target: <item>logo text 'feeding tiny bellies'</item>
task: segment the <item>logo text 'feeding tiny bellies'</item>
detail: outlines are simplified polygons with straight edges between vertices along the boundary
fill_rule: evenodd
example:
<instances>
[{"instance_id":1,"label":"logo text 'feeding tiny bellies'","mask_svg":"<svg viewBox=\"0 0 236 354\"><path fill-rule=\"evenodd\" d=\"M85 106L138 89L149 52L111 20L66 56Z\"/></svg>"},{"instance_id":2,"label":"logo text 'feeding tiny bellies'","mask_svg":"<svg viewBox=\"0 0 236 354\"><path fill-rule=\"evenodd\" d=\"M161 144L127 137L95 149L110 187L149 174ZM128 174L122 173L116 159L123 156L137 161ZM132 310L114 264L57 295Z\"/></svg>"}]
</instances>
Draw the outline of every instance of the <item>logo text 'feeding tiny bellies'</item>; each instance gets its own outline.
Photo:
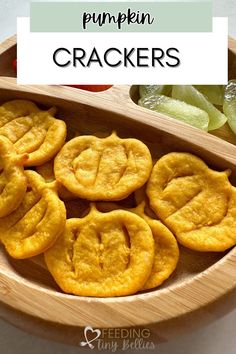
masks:
<instances>
[{"instance_id":1,"label":"logo text 'feeding tiny bellies'","mask_svg":"<svg viewBox=\"0 0 236 354\"><path fill-rule=\"evenodd\" d=\"M127 328L112 328L98 329L94 329L90 326L84 327L84 340L80 342L80 346L87 346L91 349L95 349L100 351L107 350L112 352L116 352L118 350L148 350L155 350L155 344L150 338L151 334L149 329L145 328L139 329Z\"/></svg>"}]
</instances>

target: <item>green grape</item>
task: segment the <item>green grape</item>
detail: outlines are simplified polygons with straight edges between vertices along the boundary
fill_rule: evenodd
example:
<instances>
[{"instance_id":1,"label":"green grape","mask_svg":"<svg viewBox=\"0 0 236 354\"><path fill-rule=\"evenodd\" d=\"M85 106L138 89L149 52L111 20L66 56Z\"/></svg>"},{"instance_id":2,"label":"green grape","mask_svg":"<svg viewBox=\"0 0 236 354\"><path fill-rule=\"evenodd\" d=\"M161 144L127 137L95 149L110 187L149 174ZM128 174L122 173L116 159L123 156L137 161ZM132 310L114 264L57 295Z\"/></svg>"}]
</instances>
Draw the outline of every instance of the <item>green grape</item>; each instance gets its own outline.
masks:
<instances>
[{"instance_id":1,"label":"green grape","mask_svg":"<svg viewBox=\"0 0 236 354\"><path fill-rule=\"evenodd\" d=\"M139 86L139 90L140 98L147 96L154 95L156 95L154 94L160 95L160 94L168 96L171 92L172 85L141 85Z\"/></svg>"},{"instance_id":2,"label":"green grape","mask_svg":"<svg viewBox=\"0 0 236 354\"><path fill-rule=\"evenodd\" d=\"M230 80L228 84L225 89L225 95L224 99L223 110L228 119L228 123L233 132L236 134L236 80Z\"/></svg>"},{"instance_id":3,"label":"green grape","mask_svg":"<svg viewBox=\"0 0 236 354\"><path fill-rule=\"evenodd\" d=\"M180 85L176 86L173 86L172 92L172 96L173 98L178 99L203 110L208 113L209 119L209 123L208 130L214 130L219 128L224 125L227 120L227 117L220 111L210 102L209 102L205 96L194 87L189 85Z\"/></svg>"},{"instance_id":4,"label":"green grape","mask_svg":"<svg viewBox=\"0 0 236 354\"><path fill-rule=\"evenodd\" d=\"M213 104L218 106L222 106L223 105L224 97L224 86L222 85L194 85L195 88L203 94L204 94L209 101Z\"/></svg>"},{"instance_id":5,"label":"green grape","mask_svg":"<svg viewBox=\"0 0 236 354\"><path fill-rule=\"evenodd\" d=\"M196 107L190 105L184 102L162 95L152 95L143 97L139 100L138 104L143 107L150 109L157 112L165 114L171 117L191 125L202 130L207 131L208 129L209 118L208 114L204 111Z\"/></svg>"}]
</instances>

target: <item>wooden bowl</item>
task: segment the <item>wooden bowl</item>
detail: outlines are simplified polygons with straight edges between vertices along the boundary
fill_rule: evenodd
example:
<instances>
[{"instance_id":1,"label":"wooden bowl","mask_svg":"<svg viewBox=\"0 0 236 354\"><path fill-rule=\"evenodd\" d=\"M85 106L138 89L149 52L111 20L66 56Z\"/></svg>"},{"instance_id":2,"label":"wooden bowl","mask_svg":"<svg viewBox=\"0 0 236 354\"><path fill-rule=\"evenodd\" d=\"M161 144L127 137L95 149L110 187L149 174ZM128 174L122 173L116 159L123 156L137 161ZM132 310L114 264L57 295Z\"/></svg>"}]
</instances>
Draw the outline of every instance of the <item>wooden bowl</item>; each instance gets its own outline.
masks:
<instances>
[{"instance_id":1,"label":"wooden bowl","mask_svg":"<svg viewBox=\"0 0 236 354\"><path fill-rule=\"evenodd\" d=\"M141 326L150 328L158 340L166 339L187 327L191 328L192 323L183 325L187 318L195 318L196 323L200 323L197 313L205 317L202 322L208 322L212 317L211 312L215 307L211 304L215 302L217 317L225 304L225 296L229 296L236 286L236 247L225 253L207 253L193 252L181 246L181 257L175 273L160 288L130 296L111 298L94 298L73 296L62 293L45 267L42 257L37 257L27 260L14 260L7 256L4 249L0 249L0 295L2 316L18 326L31 332L78 345L82 339L81 334L84 327L89 325L95 328ZM110 132L115 129L121 137L135 137L145 142L149 147L154 157L158 157L170 151L185 151L193 153L204 159L209 165L219 170L231 168L232 172L231 180L236 186L236 146L210 134L201 131L176 120L137 106L135 102L136 89L125 86L114 86L105 92L93 93L61 86L17 86L14 78L0 77L0 103L16 98L29 99L45 107L58 106L58 117L66 121L68 128L68 138L72 137L78 132L85 134L92 134L98 131ZM0 74L13 75L8 63L15 57L15 44L10 41L0 53ZM234 41L230 40L229 61L230 77L236 76L236 46ZM232 307L224 306L223 313Z\"/></svg>"}]
</instances>

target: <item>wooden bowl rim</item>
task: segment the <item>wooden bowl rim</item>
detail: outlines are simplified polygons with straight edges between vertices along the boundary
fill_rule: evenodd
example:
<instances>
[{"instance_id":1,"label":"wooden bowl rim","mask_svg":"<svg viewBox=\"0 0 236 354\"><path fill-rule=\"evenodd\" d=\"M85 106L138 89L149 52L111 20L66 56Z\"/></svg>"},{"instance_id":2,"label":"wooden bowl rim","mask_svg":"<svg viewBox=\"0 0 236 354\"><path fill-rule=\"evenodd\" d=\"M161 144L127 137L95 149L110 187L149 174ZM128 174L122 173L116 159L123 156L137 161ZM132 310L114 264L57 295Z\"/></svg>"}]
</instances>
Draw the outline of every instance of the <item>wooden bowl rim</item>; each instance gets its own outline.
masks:
<instances>
[{"instance_id":1,"label":"wooden bowl rim","mask_svg":"<svg viewBox=\"0 0 236 354\"><path fill-rule=\"evenodd\" d=\"M83 326L90 325L100 327L107 327L107 318L109 318L109 327L142 326L160 322L175 318L193 311L214 301L231 290L236 287L236 274L235 270L236 254L235 246L231 251L220 260L206 270L178 285L171 286L166 289L154 290L148 293L139 294L130 296L114 298L99 298L79 297L59 293L55 294L54 291L43 288L26 280L18 279L14 278L14 273L10 274L0 263L0 300L5 303L35 317L51 322L74 326ZM96 93L87 92L79 90L77 95L78 99L73 101L81 102L87 104L93 96L95 106L104 109L103 100L108 98L110 90L114 92L121 88L113 87L106 92ZM76 89L64 87L57 87L47 86L48 95L70 101L73 93ZM4 89L4 80L11 82L11 89L7 88L5 90L14 90L40 95L40 86L32 86L16 88L14 79L10 79L0 78L0 89ZM31 292L33 289L36 302L30 294L34 303L34 311L25 301L25 293ZM136 106L129 97L130 100L140 114L145 110L140 107ZM68 312L66 316L60 317L60 309L64 312L66 307ZM117 106L116 111L124 115L126 114L121 108ZM19 296L16 303L12 293L17 293ZM128 98L129 87L122 87L126 90L127 98ZM229 143L221 141L222 146L227 146ZM140 317L137 319L137 310L140 310ZM208 139L215 139L219 143L220 139L213 137ZM196 134L196 129L191 127L192 132ZM148 124L147 120L145 124L153 125L151 120ZM54 308L54 304L57 310L55 314ZM158 115L162 119L164 115ZM229 40L233 42L235 48L235 41ZM152 116L151 111L148 116ZM83 315L81 320L79 315ZM47 307L47 311L43 310ZM236 147L231 148L236 150Z\"/></svg>"},{"instance_id":2,"label":"wooden bowl rim","mask_svg":"<svg viewBox=\"0 0 236 354\"><path fill-rule=\"evenodd\" d=\"M17 36L15 35L12 36L4 40L0 45L0 55L4 53L6 51L12 47L17 44Z\"/></svg>"}]
</instances>

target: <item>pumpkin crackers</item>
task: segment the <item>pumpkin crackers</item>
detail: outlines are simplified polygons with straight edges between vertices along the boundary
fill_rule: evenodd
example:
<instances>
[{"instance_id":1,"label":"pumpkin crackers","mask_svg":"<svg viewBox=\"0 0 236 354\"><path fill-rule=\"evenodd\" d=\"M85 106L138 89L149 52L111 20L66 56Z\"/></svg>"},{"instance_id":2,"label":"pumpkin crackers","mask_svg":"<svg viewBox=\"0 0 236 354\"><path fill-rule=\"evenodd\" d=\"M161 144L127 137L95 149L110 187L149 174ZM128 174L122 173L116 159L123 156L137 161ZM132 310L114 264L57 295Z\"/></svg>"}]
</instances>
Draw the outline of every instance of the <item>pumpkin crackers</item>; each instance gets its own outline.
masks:
<instances>
[{"instance_id":1,"label":"pumpkin crackers","mask_svg":"<svg viewBox=\"0 0 236 354\"><path fill-rule=\"evenodd\" d=\"M54 170L56 178L70 191L79 197L94 201L101 200L106 200L111 201L123 199L140 187L146 182L151 172L152 166L152 161L150 153L147 147L141 141L134 139L120 139L114 132L111 136L101 139L94 136L80 136L71 140L65 144L55 159Z\"/></svg>"},{"instance_id":2,"label":"pumpkin crackers","mask_svg":"<svg viewBox=\"0 0 236 354\"><path fill-rule=\"evenodd\" d=\"M64 121L54 118L55 108L44 111L29 101L15 100L3 104L0 108L0 239L7 251L12 257L22 259L44 253L48 269L61 289L67 293L82 296L106 297L131 295L137 292L156 288L169 278L177 267L179 256L178 242L187 247L199 251L223 251L236 244L236 189L230 184L228 177L231 171L219 172L210 169L199 157L186 153L171 153L161 157L154 165L148 148L143 142L132 138L121 139L114 133L107 137L81 134L77 137L65 143L66 127ZM161 156L160 151L155 151L155 156ZM154 148L158 150L158 143ZM32 171L32 165L36 171Z\"/></svg>"},{"instance_id":3,"label":"pumpkin crackers","mask_svg":"<svg viewBox=\"0 0 236 354\"><path fill-rule=\"evenodd\" d=\"M142 289L151 272L154 255L154 243L151 231L148 225L139 217L127 211L121 210L109 212L104 214L99 212L93 207L90 212L85 218L68 220L65 231L52 248L45 253L45 260L48 267L59 286L66 292L84 296L118 296L132 294Z\"/></svg>"},{"instance_id":4,"label":"pumpkin crackers","mask_svg":"<svg viewBox=\"0 0 236 354\"><path fill-rule=\"evenodd\" d=\"M16 258L26 258L41 253L50 246L64 229L66 214L64 203L58 198L57 194L58 182L46 184L44 180L35 172L31 171L24 171L23 166L32 166L40 164L54 157L65 141L66 127L64 122L56 119L52 116L55 112L54 108L48 111L42 111L33 102L22 100L15 100L3 104L0 108L0 164L1 168L0 185L1 190L0 197L0 238L10 255Z\"/></svg>"},{"instance_id":5,"label":"pumpkin crackers","mask_svg":"<svg viewBox=\"0 0 236 354\"><path fill-rule=\"evenodd\" d=\"M57 182L47 183L35 171L25 171L28 184L28 189L22 202L16 210L8 216L0 219L0 240L5 245L6 249L11 256L15 258L28 258L43 252L54 243L64 228L66 220L66 212L64 204L58 197L57 192Z\"/></svg>"},{"instance_id":6,"label":"pumpkin crackers","mask_svg":"<svg viewBox=\"0 0 236 354\"><path fill-rule=\"evenodd\" d=\"M173 234L169 231L167 227L158 220L148 215L149 211L149 207L147 206L145 197L136 208L126 209L126 210L135 214L141 217L149 226L151 230L153 235L155 248L154 255L154 261L152 266L152 270L150 275L143 287L142 290L151 289L156 287L160 285L167 279L168 279L175 269L177 265L179 258L179 250L176 239ZM120 206L114 203L98 203L97 205L99 210L106 212L114 210L118 210Z\"/></svg>"},{"instance_id":7,"label":"pumpkin crackers","mask_svg":"<svg viewBox=\"0 0 236 354\"><path fill-rule=\"evenodd\" d=\"M29 101L19 100L15 100L3 104L0 108L0 134L8 138L14 145L17 153L28 153L28 158L25 162L24 166L35 166L40 165L48 161L55 156L65 142L66 132L66 126L63 121L55 118L53 116L56 112L55 108L53 108L48 111L42 111L33 103Z\"/></svg>"},{"instance_id":8,"label":"pumpkin crackers","mask_svg":"<svg viewBox=\"0 0 236 354\"><path fill-rule=\"evenodd\" d=\"M149 181L147 187L147 192L150 202L152 208L164 223L176 236L179 242L185 246L198 251L223 251L236 244L236 209L235 205L236 190L230 183L228 179L230 171L221 172L213 171L201 160L193 155L185 153L171 153L164 156L158 161L154 167Z\"/></svg>"}]
</instances>

